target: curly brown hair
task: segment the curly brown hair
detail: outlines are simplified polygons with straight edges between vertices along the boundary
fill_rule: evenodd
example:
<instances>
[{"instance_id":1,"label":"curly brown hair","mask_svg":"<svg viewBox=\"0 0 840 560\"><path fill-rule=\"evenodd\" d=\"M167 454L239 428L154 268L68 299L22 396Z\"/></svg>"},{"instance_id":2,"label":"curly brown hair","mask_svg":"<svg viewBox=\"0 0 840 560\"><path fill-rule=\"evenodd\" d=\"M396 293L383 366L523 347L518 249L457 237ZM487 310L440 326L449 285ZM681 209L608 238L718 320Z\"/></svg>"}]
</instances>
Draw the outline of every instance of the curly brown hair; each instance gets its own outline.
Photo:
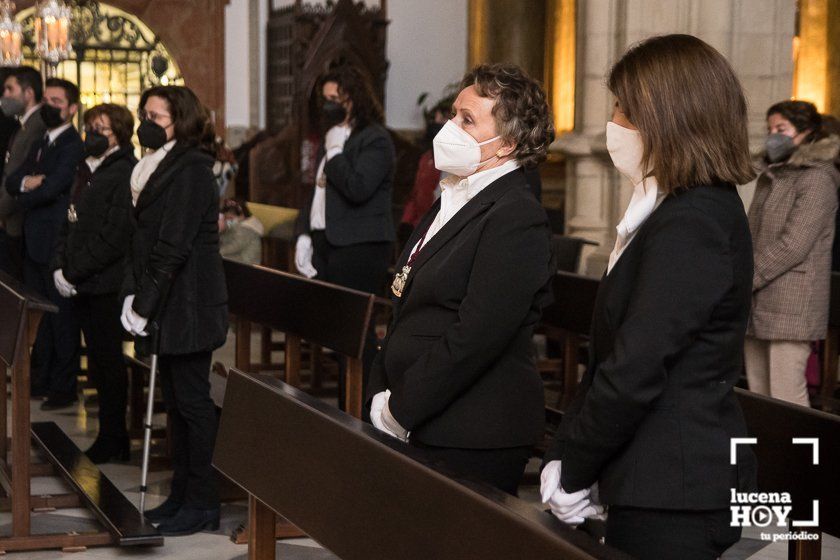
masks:
<instances>
[{"instance_id":1,"label":"curly brown hair","mask_svg":"<svg viewBox=\"0 0 840 560\"><path fill-rule=\"evenodd\" d=\"M481 64L466 74L461 83L461 90L474 85L479 96L494 99L492 113L495 119L498 133L506 142L516 146L512 154L524 167L535 166L546 159L548 147L555 138L552 114L547 102L547 97L539 82L528 76L521 67L510 64Z\"/></svg>"},{"instance_id":2,"label":"curly brown hair","mask_svg":"<svg viewBox=\"0 0 840 560\"><path fill-rule=\"evenodd\" d=\"M109 103L103 103L95 106L85 111L84 118L84 123L86 127L90 127L95 119L101 116L106 116L109 120L111 129L120 147L128 147L132 145L132 138L134 127L134 120L130 111L125 106Z\"/></svg>"}]
</instances>

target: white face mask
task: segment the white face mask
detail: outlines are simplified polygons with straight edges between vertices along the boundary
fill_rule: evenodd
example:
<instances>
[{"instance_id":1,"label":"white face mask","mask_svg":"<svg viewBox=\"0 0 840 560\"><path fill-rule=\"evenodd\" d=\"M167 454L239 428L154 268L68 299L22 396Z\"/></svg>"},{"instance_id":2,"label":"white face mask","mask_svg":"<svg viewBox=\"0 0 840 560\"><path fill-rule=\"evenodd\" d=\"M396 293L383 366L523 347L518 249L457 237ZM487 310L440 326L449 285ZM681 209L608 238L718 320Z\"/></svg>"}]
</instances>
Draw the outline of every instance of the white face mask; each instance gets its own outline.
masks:
<instances>
[{"instance_id":1,"label":"white face mask","mask_svg":"<svg viewBox=\"0 0 840 560\"><path fill-rule=\"evenodd\" d=\"M496 136L483 142L478 142L469 134L449 119L444 125L440 132L434 137L433 144L435 166L438 170L462 177L470 175L487 163L498 156L498 154L484 161L481 161L481 146L488 144L500 138L500 136Z\"/></svg>"},{"instance_id":2,"label":"white face mask","mask_svg":"<svg viewBox=\"0 0 840 560\"><path fill-rule=\"evenodd\" d=\"M644 148L639 131L626 128L610 121L606 127L606 136L607 148L614 165L619 172L626 177L635 185L642 183L646 174L642 170L641 164Z\"/></svg>"}]
</instances>

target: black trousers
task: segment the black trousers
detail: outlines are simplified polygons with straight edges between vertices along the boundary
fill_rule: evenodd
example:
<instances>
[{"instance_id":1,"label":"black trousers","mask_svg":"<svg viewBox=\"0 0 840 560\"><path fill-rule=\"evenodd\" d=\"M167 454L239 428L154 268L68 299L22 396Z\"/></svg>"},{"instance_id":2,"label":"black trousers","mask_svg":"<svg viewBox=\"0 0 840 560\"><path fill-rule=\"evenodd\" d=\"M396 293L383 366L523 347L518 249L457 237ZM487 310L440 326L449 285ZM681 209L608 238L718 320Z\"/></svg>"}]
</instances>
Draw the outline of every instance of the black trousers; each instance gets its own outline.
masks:
<instances>
[{"instance_id":1,"label":"black trousers","mask_svg":"<svg viewBox=\"0 0 840 560\"><path fill-rule=\"evenodd\" d=\"M170 495L176 500L189 507L208 509L219 507L219 500L216 475L211 463L218 424L215 406L210 396L209 376L212 353L208 351L182 355L165 355L158 357L162 392L171 423L173 463L173 481Z\"/></svg>"},{"instance_id":2,"label":"black trousers","mask_svg":"<svg viewBox=\"0 0 840 560\"><path fill-rule=\"evenodd\" d=\"M507 493L516 496L518 487L528 462L532 454L533 446L492 449L474 449L450 448L430 446L410 440L410 444L419 450L425 461L431 465L440 467L452 476L482 481Z\"/></svg>"},{"instance_id":3,"label":"black trousers","mask_svg":"<svg viewBox=\"0 0 840 560\"><path fill-rule=\"evenodd\" d=\"M24 262L24 277L26 285L40 293L57 306L59 310L57 314L45 313L41 320L32 351L31 381L33 392L46 392L49 397L68 397L76 395L77 387L77 377L80 371L80 328L73 298L63 298L55 287L52 274L47 264L37 263L27 258Z\"/></svg>"},{"instance_id":4,"label":"black trousers","mask_svg":"<svg viewBox=\"0 0 840 560\"><path fill-rule=\"evenodd\" d=\"M10 236L5 230L0 228L0 270L10 275L19 280L23 280L23 274L22 270L23 262L23 244L21 236Z\"/></svg>"},{"instance_id":5,"label":"black trousers","mask_svg":"<svg viewBox=\"0 0 840 560\"><path fill-rule=\"evenodd\" d=\"M121 305L116 293L96 295L79 295L76 299L76 308L86 342L88 358L88 372L97 391L99 399L99 437L123 438L127 437L126 417L128 378L122 350L122 326L120 321Z\"/></svg>"},{"instance_id":6,"label":"black trousers","mask_svg":"<svg viewBox=\"0 0 840 560\"><path fill-rule=\"evenodd\" d=\"M324 231L312 231L311 235L313 243L313 265L318 272L317 279L364 292L381 295L385 284L388 267L392 256L393 244L389 242L365 243L341 247L330 244ZM363 396L366 391L369 372L377 351L377 340L375 332L375 326L372 321L366 339L363 357ZM339 363L339 408L344 410L346 390L345 376L346 364L343 359Z\"/></svg>"},{"instance_id":7,"label":"black trousers","mask_svg":"<svg viewBox=\"0 0 840 560\"><path fill-rule=\"evenodd\" d=\"M741 527L730 527L730 510L694 511L664 510L611 506L608 513L606 531L606 544L628 553L640 560L714 560L740 539Z\"/></svg>"}]
</instances>

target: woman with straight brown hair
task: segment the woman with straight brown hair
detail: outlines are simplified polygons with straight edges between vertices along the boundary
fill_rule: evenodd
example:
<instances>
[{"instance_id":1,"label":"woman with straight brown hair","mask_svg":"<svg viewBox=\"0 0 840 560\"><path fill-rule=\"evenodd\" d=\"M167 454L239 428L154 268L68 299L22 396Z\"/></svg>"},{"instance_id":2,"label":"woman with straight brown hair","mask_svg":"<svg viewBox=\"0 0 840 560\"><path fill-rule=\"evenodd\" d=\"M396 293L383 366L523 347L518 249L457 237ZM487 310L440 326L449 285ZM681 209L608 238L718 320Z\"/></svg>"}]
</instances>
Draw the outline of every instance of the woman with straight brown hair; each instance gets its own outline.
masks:
<instances>
[{"instance_id":1,"label":"woman with straight brown hair","mask_svg":"<svg viewBox=\"0 0 840 560\"><path fill-rule=\"evenodd\" d=\"M593 321L590 365L544 461L541 494L559 519L576 524L608 507L606 543L642 559L714 559L740 538L740 527L730 527L730 489L747 490L754 486L754 457L740 445L737 465L730 465L730 438L746 435L745 423L733 389L741 374L744 336L750 309L753 267L750 235L745 210L734 186L753 179L748 147L746 103L740 84L724 57L703 41L685 34L653 37L630 49L612 68L607 85L617 100L611 122L607 123L607 147L617 170L634 184L634 195L617 231L615 247L599 290Z\"/></svg>"}]
</instances>

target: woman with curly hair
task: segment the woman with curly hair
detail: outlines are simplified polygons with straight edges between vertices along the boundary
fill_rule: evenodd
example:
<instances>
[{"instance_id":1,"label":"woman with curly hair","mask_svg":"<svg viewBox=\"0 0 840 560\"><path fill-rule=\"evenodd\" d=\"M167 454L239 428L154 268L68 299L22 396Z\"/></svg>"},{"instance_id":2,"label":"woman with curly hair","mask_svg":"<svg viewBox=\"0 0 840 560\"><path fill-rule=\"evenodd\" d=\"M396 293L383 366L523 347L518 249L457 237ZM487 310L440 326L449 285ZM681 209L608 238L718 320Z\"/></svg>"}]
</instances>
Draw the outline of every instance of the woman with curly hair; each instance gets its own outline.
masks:
<instances>
[{"instance_id":1,"label":"woman with curly hair","mask_svg":"<svg viewBox=\"0 0 840 560\"><path fill-rule=\"evenodd\" d=\"M516 66L496 64L478 66L466 75L452 109L452 117L434 139L435 166L449 175L440 182L441 197L415 228L398 263L391 288L394 305L392 322L372 369L368 395L372 424L387 434L410 442L429 462L442 465L451 475L481 480L514 495L534 445L542 436L544 412L543 388L532 354L531 334L548 299L551 276L550 231L546 213L529 190L523 168L543 161L554 133L546 96L540 85Z\"/></svg>"}]
</instances>

